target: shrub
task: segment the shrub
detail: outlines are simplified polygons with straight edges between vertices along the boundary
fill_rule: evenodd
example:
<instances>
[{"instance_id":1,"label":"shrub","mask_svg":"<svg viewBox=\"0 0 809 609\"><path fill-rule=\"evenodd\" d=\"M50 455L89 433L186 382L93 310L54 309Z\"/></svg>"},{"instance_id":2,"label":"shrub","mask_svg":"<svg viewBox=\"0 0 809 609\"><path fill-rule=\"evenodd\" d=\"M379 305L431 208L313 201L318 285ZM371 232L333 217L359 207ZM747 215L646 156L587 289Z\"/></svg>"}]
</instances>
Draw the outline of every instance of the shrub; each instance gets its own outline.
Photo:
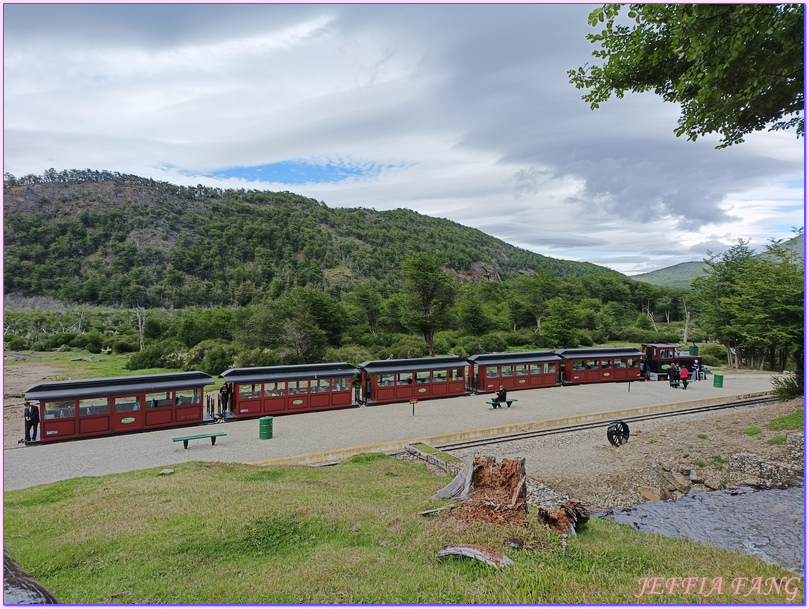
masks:
<instances>
[{"instance_id":1,"label":"shrub","mask_svg":"<svg viewBox=\"0 0 809 609\"><path fill-rule=\"evenodd\" d=\"M146 346L144 350L133 354L126 363L125 368L129 370L137 370L151 368L181 368L187 357L187 354L183 345L177 341L173 339L150 344Z\"/></svg>"},{"instance_id":2,"label":"shrub","mask_svg":"<svg viewBox=\"0 0 809 609\"><path fill-rule=\"evenodd\" d=\"M481 345L484 352L489 353L506 351L508 344L499 333L488 333L481 338Z\"/></svg>"},{"instance_id":3,"label":"shrub","mask_svg":"<svg viewBox=\"0 0 809 609\"><path fill-rule=\"evenodd\" d=\"M722 345L715 343L711 343L700 348L700 353L703 357L708 356L712 357L721 361L727 361L727 353L726 348Z\"/></svg>"},{"instance_id":4,"label":"shrub","mask_svg":"<svg viewBox=\"0 0 809 609\"><path fill-rule=\"evenodd\" d=\"M723 364L723 362L712 356L708 355L704 355L702 361L703 365L713 367L721 367Z\"/></svg>"},{"instance_id":5,"label":"shrub","mask_svg":"<svg viewBox=\"0 0 809 609\"><path fill-rule=\"evenodd\" d=\"M133 337L121 337L114 341L111 346L114 353L128 353L137 351L139 348L139 343L137 338Z\"/></svg>"},{"instance_id":6,"label":"shrub","mask_svg":"<svg viewBox=\"0 0 809 609\"><path fill-rule=\"evenodd\" d=\"M12 336L7 338L6 343L6 349L10 351L20 351L25 349L27 345L26 341L21 337L16 336Z\"/></svg>"},{"instance_id":7,"label":"shrub","mask_svg":"<svg viewBox=\"0 0 809 609\"><path fill-rule=\"evenodd\" d=\"M578 341L579 345L585 347L589 347L593 346L594 342L590 332L585 330L581 330L578 334Z\"/></svg>"},{"instance_id":8,"label":"shrub","mask_svg":"<svg viewBox=\"0 0 809 609\"><path fill-rule=\"evenodd\" d=\"M86 336L86 342L85 347L88 352L95 354L101 353L102 348L103 344L103 338L101 334L96 330L91 330Z\"/></svg>"},{"instance_id":9,"label":"shrub","mask_svg":"<svg viewBox=\"0 0 809 609\"><path fill-rule=\"evenodd\" d=\"M803 396L804 392L802 384L798 380L797 376L793 373L789 373L785 375L775 376L772 379L773 392L779 401L786 401Z\"/></svg>"}]
</instances>

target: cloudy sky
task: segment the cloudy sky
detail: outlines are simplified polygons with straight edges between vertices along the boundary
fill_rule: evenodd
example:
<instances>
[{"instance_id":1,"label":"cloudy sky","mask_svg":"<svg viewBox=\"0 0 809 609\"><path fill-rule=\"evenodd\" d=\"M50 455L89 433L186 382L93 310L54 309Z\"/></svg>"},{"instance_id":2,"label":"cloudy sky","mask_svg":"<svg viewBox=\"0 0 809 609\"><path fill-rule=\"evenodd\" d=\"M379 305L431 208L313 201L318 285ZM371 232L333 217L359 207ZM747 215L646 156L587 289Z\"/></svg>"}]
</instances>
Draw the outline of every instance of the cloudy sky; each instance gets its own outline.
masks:
<instances>
[{"instance_id":1,"label":"cloudy sky","mask_svg":"<svg viewBox=\"0 0 809 609\"><path fill-rule=\"evenodd\" d=\"M316 198L331 207L406 208L473 227L519 247L557 258L597 263L630 275L705 257L707 251L722 252L742 237L759 249L771 238L786 238L804 222L804 142L790 133L760 133L729 149L716 150L717 136L693 143L673 135L680 109L651 94L632 94L591 111L568 80L567 71L591 61L587 15L597 5L181 5L4 5L4 171L20 176L49 169L100 169L140 175L179 184L291 191Z\"/></svg>"}]
</instances>

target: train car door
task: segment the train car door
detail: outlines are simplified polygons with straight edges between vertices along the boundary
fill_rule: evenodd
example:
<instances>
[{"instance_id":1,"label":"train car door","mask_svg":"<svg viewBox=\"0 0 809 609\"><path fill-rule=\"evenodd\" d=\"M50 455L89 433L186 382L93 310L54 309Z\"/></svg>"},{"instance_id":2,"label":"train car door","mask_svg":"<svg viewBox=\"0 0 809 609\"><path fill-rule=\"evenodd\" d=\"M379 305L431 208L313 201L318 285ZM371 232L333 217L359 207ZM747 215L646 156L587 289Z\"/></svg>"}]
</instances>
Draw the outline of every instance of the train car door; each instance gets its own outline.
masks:
<instances>
[{"instance_id":1,"label":"train car door","mask_svg":"<svg viewBox=\"0 0 809 609\"><path fill-rule=\"evenodd\" d=\"M40 438L43 442L53 440L75 437L77 433L76 406L76 400L65 400L63 401L40 402Z\"/></svg>"},{"instance_id":2,"label":"train car door","mask_svg":"<svg viewBox=\"0 0 809 609\"><path fill-rule=\"evenodd\" d=\"M309 394L309 380L296 380L288 382L287 410L292 411L301 411L309 408L310 395Z\"/></svg>"},{"instance_id":3,"label":"train car door","mask_svg":"<svg viewBox=\"0 0 809 609\"><path fill-rule=\"evenodd\" d=\"M142 395L132 395L130 396L117 396L113 398L112 429L115 432L121 432L137 430L144 428L144 416L142 399Z\"/></svg>"},{"instance_id":4,"label":"train car door","mask_svg":"<svg viewBox=\"0 0 809 609\"><path fill-rule=\"evenodd\" d=\"M284 412L286 405L286 381L272 382L264 383L262 406L262 412L271 414Z\"/></svg>"},{"instance_id":5,"label":"train car door","mask_svg":"<svg viewBox=\"0 0 809 609\"><path fill-rule=\"evenodd\" d=\"M431 383L432 395L446 395L448 390L447 370L434 370L432 373L432 381Z\"/></svg>"},{"instance_id":6,"label":"train car door","mask_svg":"<svg viewBox=\"0 0 809 609\"><path fill-rule=\"evenodd\" d=\"M413 380L414 373L410 372L404 372L395 374L395 400L405 400L414 397L414 378Z\"/></svg>"},{"instance_id":7,"label":"train car door","mask_svg":"<svg viewBox=\"0 0 809 609\"><path fill-rule=\"evenodd\" d=\"M464 368L454 368L449 370L448 371L448 380L447 391L448 395L464 395L465 391L465 377Z\"/></svg>"},{"instance_id":8,"label":"train car door","mask_svg":"<svg viewBox=\"0 0 809 609\"><path fill-rule=\"evenodd\" d=\"M103 433L107 433L111 431L110 398L104 397L102 398L93 398L79 399L78 403L79 409L79 435L91 435Z\"/></svg>"},{"instance_id":9,"label":"train car door","mask_svg":"<svg viewBox=\"0 0 809 609\"><path fill-rule=\"evenodd\" d=\"M331 405L331 379L315 379L310 381L310 387L311 391L309 408L313 410L327 408Z\"/></svg>"}]
</instances>

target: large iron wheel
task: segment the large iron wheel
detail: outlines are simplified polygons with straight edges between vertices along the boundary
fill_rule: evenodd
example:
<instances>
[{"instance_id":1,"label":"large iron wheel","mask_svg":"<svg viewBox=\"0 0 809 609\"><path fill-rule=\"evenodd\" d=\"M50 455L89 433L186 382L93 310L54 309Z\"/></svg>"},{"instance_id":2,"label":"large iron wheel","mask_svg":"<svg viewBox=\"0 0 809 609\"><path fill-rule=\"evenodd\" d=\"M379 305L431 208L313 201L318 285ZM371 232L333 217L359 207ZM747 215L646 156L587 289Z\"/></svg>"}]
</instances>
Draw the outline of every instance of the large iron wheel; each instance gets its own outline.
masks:
<instances>
[{"instance_id":1,"label":"large iron wheel","mask_svg":"<svg viewBox=\"0 0 809 609\"><path fill-rule=\"evenodd\" d=\"M629 438L629 426L621 420L612 422L608 427L607 432L607 437L610 443L615 446L618 447L626 443Z\"/></svg>"}]
</instances>

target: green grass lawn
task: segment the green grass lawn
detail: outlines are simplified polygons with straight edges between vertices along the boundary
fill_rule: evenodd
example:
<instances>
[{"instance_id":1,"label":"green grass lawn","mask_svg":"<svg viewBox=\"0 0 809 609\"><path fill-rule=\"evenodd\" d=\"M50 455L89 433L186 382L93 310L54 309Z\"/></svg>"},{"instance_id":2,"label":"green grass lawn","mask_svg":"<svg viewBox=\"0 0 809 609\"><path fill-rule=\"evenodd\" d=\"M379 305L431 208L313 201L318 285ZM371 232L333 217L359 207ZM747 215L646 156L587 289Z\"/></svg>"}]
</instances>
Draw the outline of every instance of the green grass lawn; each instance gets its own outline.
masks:
<instances>
[{"instance_id":1,"label":"green grass lawn","mask_svg":"<svg viewBox=\"0 0 809 609\"><path fill-rule=\"evenodd\" d=\"M463 529L441 516L423 517L418 512L442 505L428 498L450 479L431 475L425 465L367 453L328 469L192 462L173 466L175 474L159 477L160 468L100 477L85 477L5 493L5 543L22 567L55 593L60 602L74 604L286 604L348 604L701 603L803 603L802 583L793 599L783 586L779 594L743 596L750 586L735 594L730 583L736 578L790 578L794 574L751 557L680 540L639 533L629 527L595 519L563 549L557 536L533 525L521 530L476 523ZM467 558L436 559L437 552L450 543L482 543L507 554L517 564L500 570ZM689 578L699 578L689 594L678 584L671 594L638 597L644 578ZM706 593L717 578L722 578L722 595L698 595L700 577Z\"/></svg>"}]
</instances>

